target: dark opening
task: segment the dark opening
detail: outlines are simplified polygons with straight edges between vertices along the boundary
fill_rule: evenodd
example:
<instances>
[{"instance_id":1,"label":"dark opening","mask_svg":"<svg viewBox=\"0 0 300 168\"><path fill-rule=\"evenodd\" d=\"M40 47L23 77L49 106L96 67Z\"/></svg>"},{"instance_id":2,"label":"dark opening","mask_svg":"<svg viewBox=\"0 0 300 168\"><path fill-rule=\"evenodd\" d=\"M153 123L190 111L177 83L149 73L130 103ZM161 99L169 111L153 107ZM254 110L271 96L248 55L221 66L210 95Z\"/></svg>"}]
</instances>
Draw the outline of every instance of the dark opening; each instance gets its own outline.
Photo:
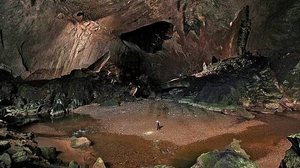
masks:
<instances>
[{"instance_id":1,"label":"dark opening","mask_svg":"<svg viewBox=\"0 0 300 168\"><path fill-rule=\"evenodd\" d=\"M122 80L132 82L136 81L138 77L142 75L145 71L142 66L144 59L143 61L143 56L138 52L133 50L127 49L123 54L122 52L119 68L120 66L121 72L121 76Z\"/></svg>"},{"instance_id":2,"label":"dark opening","mask_svg":"<svg viewBox=\"0 0 300 168\"><path fill-rule=\"evenodd\" d=\"M154 54L159 51L163 49L163 45L164 41L172 38L173 32L173 24L166 22L162 21L151 24L135 30L130 32L125 33L120 36L122 43L121 47L117 55L116 64L120 70L120 77L124 82L131 83L139 88L136 94L137 97L147 97L150 93L149 88L154 86L151 59L149 59L149 54Z\"/></svg>"},{"instance_id":3,"label":"dark opening","mask_svg":"<svg viewBox=\"0 0 300 168\"><path fill-rule=\"evenodd\" d=\"M81 11L77 13L77 16L80 17L84 17L84 12Z\"/></svg>"},{"instance_id":4,"label":"dark opening","mask_svg":"<svg viewBox=\"0 0 300 168\"><path fill-rule=\"evenodd\" d=\"M217 63L219 62L217 58L214 56L212 58L212 64Z\"/></svg>"},{"instance_id":5,"label":"dark opening","mask_svg":"<svg viewBox=\"0 0 300 168\"><path fill-rule=\"evenodd\" d=\"M137 82L141 76L151 76L148 74L146 74L147 69L149 69L149 63L146 58L148 53L155 53L158 51L163 49L163 44L165 40L172 38L173 30L173 25L167 22L161 21L138 29L131 32L125 33L120 36L125 48L119 55L119 61L118 65L121 71L121 78L125 81L133 82Z\"/></svg>"},{"instance_id":6,"label":"dark opening","mask_svg":"<svg viewBox=\"0 0 300 168\"><path fill-rule=\"evenodd\" d=\"M167 22L161 21L162 22L157 22L153 24L140 28L131 32L125 33L121 35L121 40L133 43L143 50L150 53L154 53L160 50L162 50L164 40L168 40L168 39L172 38L173 29L173 25L172 24Z\"/></svg>"},{"instance_id":7,"label":"dark opening","mask_svg":"<svg viewBox=\"0 0 300 168\"><path fill-rule=\"evenodd\" d=\"M12 74L9 72L2 69L0 69L0 82L8 80L12 80L13 78Z\"/></svg>"},{"instance_id":8,"label":"dark opening","mask_svg":"<svg viewBox=\"0 0 300 168\"><path fill-rule=\"evenodd\" d=\"M31 6L35 6L36 2L36 0L31 0Z\"/></svg>"},{"instance_id":9,"label":"dark opening","mask_svg":"<svg viewBox=\"0 0 300 168\"><path fill-rule=\"evenodd\" d=\"M3 34L3 32L1 28L0 31L0 39L2 47L4 48Z\"/></svg>"}]
</instances>

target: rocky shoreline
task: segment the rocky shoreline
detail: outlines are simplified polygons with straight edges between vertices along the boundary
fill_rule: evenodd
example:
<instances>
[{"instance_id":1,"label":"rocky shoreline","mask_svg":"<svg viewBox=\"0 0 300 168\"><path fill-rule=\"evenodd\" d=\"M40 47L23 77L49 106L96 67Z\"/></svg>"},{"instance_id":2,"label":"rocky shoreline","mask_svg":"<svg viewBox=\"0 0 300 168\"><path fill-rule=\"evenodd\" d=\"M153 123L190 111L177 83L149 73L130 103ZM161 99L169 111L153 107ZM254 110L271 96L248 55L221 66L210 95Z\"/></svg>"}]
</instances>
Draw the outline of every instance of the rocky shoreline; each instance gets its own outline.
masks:
<instances>
[{"instance_id":1,"label":"rocky shoreline","mask_svg":"<svg viewBox=\"0 0 300 168\"><path fill-rule=\"evenodd\" d=\"M68 167L66 163L65 165L61 160L57 159L58 153L55 148L51 147L38 147L37 143L34 140L34 134L30 133L20 133L15 131L9 130L3 126L0 130L0 154L1 152L0 161L0 167L6 168L17 167L41 167L45 168L64 167Z\"/></svg>"}]
</instances>

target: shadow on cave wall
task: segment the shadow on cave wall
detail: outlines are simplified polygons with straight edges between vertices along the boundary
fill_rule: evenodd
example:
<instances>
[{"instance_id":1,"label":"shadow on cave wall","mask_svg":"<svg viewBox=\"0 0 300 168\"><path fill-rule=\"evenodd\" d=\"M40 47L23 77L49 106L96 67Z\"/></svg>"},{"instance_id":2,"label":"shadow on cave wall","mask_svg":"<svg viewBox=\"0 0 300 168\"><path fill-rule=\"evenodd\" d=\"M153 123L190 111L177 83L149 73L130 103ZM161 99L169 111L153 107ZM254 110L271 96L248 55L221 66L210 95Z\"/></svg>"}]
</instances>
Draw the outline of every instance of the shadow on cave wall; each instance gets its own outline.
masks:
<instances>
[{"instance_id":1,"label":"shadow on cave wall","mask_svg":"<svg viewBox=\"0 0 300 168\"><path fill-rule=\"evenodd\" d=\"M167 22L161 21L162 22L157 22L152 24L135 30L127 33L125 33L120 36L121 40L133 43L140 47L140 48L146 52L150 53L154 53L160 50L162 50L162 46L164 41L172 38L173 26L172 24Z\"/></svg>"},{"instance_id":2,"label":"shadow on cave wall","mask_svg":"<svg viewBox=\"0 0 300 168\"><path fill-rule=\"evenodd\" d=\"M136 82L142 76L154 77L153 70L153 65L159 63L156 61L151 61L150 57L154 55L159 57L157 53L163 50L163 45L164 41L172 38L173 29L173 25L167 22L161 21L162 22L157 22L150 25L145 26L130 32L125 33L120 35L121 43L122 41L121 47L116 50L120 50L115 54L116 60L116 64L121 71L120 76L123 81Z\"/></svg>"}]
</instances>

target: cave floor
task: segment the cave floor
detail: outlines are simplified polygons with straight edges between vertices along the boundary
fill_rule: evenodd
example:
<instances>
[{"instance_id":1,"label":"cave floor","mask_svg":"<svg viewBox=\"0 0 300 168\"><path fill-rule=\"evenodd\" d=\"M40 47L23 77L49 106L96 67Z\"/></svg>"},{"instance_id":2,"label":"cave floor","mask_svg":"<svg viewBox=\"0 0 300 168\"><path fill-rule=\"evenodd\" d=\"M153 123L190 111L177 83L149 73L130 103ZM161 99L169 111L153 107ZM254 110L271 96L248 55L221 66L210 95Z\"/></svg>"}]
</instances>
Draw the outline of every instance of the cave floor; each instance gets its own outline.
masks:
<instances>
[{"instance_id":1,"label":"cave floor","mask_svg":"<svg viewBox=\"0 0 300 168\"><path fill-rule=\"evenodd\" d=\"M24 130L36 133L38 135L36 139L40 146L53 146L62 152L59 157L65 161L75 160L82 165L86 164L91 166L97 157L101 157L109 167L140 167L161 164L172 165L176 167L188 167L192 165L196 162L196 158L203 153L217 149L222 149L232 142L233 139L241 140L241 146L262 168L277 167L284 156L286 150L290 148L290 143L286 140L286 136L295 133L300 132L300 113L287 113L275 115L257 114L255 118L251 120L246 120L240 117L225 115L219 113L206 111L197 108L168 101L156 100L144 100L140 101L125 103L120 106L101 107L97 104L93 104L81 107L77 109L67 118L50 122L39 123L29 126ZM72 135L80 136L84 136L90 139L93 143L92 147L85 149L71 149L69 140ZM155 120L159 120L163 128L157 132Z\"/></svg>"}]
</instances>

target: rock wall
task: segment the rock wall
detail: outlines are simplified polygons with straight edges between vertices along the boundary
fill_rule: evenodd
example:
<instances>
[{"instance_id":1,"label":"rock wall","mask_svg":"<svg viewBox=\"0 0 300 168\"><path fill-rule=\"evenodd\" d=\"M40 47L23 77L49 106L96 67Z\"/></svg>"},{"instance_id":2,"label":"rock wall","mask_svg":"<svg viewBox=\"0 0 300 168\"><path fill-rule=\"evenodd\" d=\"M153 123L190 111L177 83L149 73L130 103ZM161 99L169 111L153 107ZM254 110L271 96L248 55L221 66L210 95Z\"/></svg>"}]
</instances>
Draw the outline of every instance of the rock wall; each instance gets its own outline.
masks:
<instances>
[{"instance_id":1,"label":"rock wall","mask_svg":"<svg viewBox=\"0 0 300 168\"><path fill-rule=\"evenodd\" d=\"M150 55L161 60L156 62L155 70L161 74L161 78L169 79L180 74L186 74L201 71L203 62L210 63L213 56L218 59L223 59L235 56L237 52L237 41L240 24L238 14L245 6L249 5L252 24L252 30L249 37L248 50L276 58L274 54L280 52L279 57L291 52L299 58L299 28L300 2L296 0L276 0L272 1L264 0L249 0L245 1L233 0L224 1L216 0L121 0L84 0L2 0L0 4L0 67L11 70L15 76L20 76L26 80L50 79L69 74L72 70L77 69L87 68L109 52L109 57L118 57L114 54L115 46L121 44L120 35L160 21L165 21L174 25L172 38L164 42L162 50Z\"/></svg>"}]
</instances>

